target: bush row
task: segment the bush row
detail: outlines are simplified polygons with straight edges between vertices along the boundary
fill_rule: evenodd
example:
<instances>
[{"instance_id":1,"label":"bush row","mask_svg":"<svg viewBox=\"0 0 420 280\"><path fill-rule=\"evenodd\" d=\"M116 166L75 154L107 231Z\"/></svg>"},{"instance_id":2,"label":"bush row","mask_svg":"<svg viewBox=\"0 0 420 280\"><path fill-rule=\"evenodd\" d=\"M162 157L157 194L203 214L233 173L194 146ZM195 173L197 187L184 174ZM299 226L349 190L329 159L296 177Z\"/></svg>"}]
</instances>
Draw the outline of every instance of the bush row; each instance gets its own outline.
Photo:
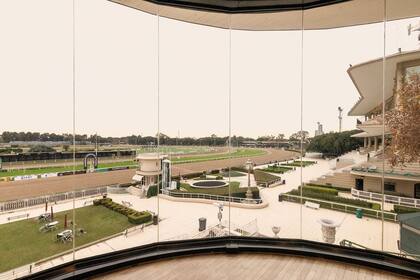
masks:
<instances>
[{"instance_id":1,"label":"bush row","mask_svg":"<svg viewBox=\"0 0 420 280\"><path fill-rule=\"evenodd\" d=\"M247 188L240 188L236 190L234 190L231 192L231 196L233 197L244 198L246 198L246 194ZM251 187L251 191L254 199L260 199L259 189L256 187Z\"/></svg>"},{"instance_id":2,"label":"bush row","mask_svg":"<svg viewBox=\"0 0 420 280\"><path fill-rule=\"evenodd\" d=\"M402 214L418 212L420 212L420 209L418 208L403 206L394 204L393 206L393 210L395 213Z\"/></svg>"},{"instance_id":3,"label":"bush row","mask_svg":"<svg viewBox=\"0 0 420 280\"><path fill-rule=\"evenodd\" d=\"M352 205L365 208L370 208L374 210L380 210L381 208L380 204L378 203L374 203L362 200L356 199L347 198L336 196L331 195L323 193L318 193L305 188L303 188L302 195L309 198L313 198L317 199L330 201L343 204ZM293 190L288 193L289 194L299 196L300 194L300 190Z\"/></svg>"},{"instance_id":4,"label":"bush row","mask_svg":"<svg viewBox=\"0 0 420 280\"><path fill-rule=\"evenodd\" d=\"M338 196L338 191L334 189L330 188L319 187L317 186L304 185L303 190L309 191L317 193L325 194L334 196ZM297 189L300 190L300 187Z\"/></svg>"},{"instance_id":5,"label":"bush row","mask_svg":"<svg viewBox=\"0 0 420 280\"><path fill-rule=\"evenodd\" d=\"M149 222L152 220L152 216L150 212L144 211L140 212L115 202L113 202L111 198L103 198L101 199L95 199L93 202L94 205L101 205L128 217L128 221L131 223L136 224L141 224Z\"/></svg>"},{"instance_id":6,"label":"bush row","mask_svg":"<svg viewBox=\"0 0 420 280\"><path fill-rule=\"evenodd\" d=\"M309 198L302 198L302 202L303 204L307 201L319 204L321 208L330 209L338 211L347 212L352 212L354 213L358 207L356 206L350 206L334 205L332 208L330 203L317 201L316 200L312 200ZM382 217L381 214L376 211L372 210L367 210L363 209L363 213L368 216L380 219ZM282 196L282 199L285 201L300 203L300 198L290 197L286 196ZM388 213L384 212L384 219L388 220L395 221L394 216L392 213Z\"/></svg>"},{"instance_id":7,"label":"bush row","mask_svg":"<svg viewBox=\"0 0 420 280\"><path fill-rule=\"evenodd\" d=\"M329 185L317 184L313 183L312 183L305 184L305 188L307 186L312 186L325 188L329 188L334 189L341 192L351 192L351 189L350 188L340 187Z\"/></svg>"}]
</instances>

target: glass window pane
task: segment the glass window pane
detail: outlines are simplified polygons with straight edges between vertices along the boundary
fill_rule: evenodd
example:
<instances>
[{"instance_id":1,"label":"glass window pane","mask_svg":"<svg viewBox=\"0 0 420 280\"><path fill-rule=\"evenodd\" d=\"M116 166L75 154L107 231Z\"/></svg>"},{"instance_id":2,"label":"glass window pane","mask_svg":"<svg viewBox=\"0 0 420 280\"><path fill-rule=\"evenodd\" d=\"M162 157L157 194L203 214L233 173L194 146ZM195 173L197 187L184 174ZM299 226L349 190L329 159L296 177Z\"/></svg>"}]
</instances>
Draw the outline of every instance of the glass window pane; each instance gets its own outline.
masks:
<instances>
[{"instance_id":1,"label":"glass window pane","mask_svg":"<svg viewBox=\"0 0 420 280\"><path fill-rule=\"evenodd\" d=\"M2 41L0 49L1 100L0 161L0 277L13 278L23 276L41 269L38 261L72 249L72 242L56 243L56 234L65 230L64 216L71 217L73 205L72 200L73 194L74 176L61 176L66 170L71 175L73 168L73 153L71 152L73 127L72 54L72 1L0 1L0 24L2 28ZM52 267L53 263L45 262L41 268ZM72 260L66 257L60 263Z\"/></svg>"},{"instance_id":2,"label":"glass window pane","mask_svg":"<svg viewBox=\"0 0 420 280\"><path fill-rule=\"evenodd\" d=\"M380 148L381 124L381 111L379 107L382 99L382 64L384 44L384 23L380 22L376 23L318 30L309 29L304 31L303 84L304 89L303 98L303 130L308 132L308 140L305 144L306 155L303 161L303 194L305 201L302 224L303 238L317 241L369 249L382 250L382 221L381 202L364 195L380 193L382 188L379 167L381 161L378 157ZM305 11L305 19L314 17L317 10ZM377 2L375 11L384 11L383 2ZM335 16L346 17L347 10L343 9Z\"/></svg>"},{"instance_id":3,"label":"glass window pane","mask_svg":"<svg viewBox=\"0 0 420 280\"><path fill-rule=\"evenodd\" d=\"M231 205L231 233L249 236L259 236L291 238L300 238L300 205L289 201L295 199L295 196L280 196L290 191L300 183L300 172L295 165L300 156L300 142L292 137L300 131L301 109L301 30L293 31L247 31L233 30L232 35L232 144L234 153L243 154L241 158L232 159L231 193L235 200Z\"/></svg>"},{"instance_id":4,"label":"glass window pane","mask_svg":"<svg viewBox=\"0 0 420 280\"><path fill-rule=\"evenodd\" d=\"M391 20L399 7L391 0L387 6L386 38L385 57L384 61L385 65L382 106L384 110L383 134L380 141L386 143L379 168L383 183L384 211L384 217L386 222L390 212L398 214L398 223L385 222L383 230L384 236L384 250L390 252L416 255L420 255L420 236L412 226L419 217L415 212L419 212L420 206L420 175L418 135L420 130L418 123L420 107L418 101L420 97L419 84L420 67L419 34L420 17L415 17L398 20ZM408 1L403 0L397 4L408 5Z\"/></svg>"},{"instance_id":5,"label":"glass window pane","mask_svg":"<svg viewBox=\"0 0 420 280\"><path fill-rule=\"evenodd\" d=\"M159 215L161 220L159 226L159 241L211 237L229 234L226 227L229 223L229 207L226 201L229 194L228 179L223 169L229 168L229 116L228 59L229 49L228 30L192 24L160 17L160 67L159 74L160 112L159 116L160 138L159 152L171 167L172 176L164 177L162 183L162 194L159 198ZM224 209L220 211L220 221L223 226L219 226L219 210L215 203L224 204Z\"/></svg>"}]
</instances>

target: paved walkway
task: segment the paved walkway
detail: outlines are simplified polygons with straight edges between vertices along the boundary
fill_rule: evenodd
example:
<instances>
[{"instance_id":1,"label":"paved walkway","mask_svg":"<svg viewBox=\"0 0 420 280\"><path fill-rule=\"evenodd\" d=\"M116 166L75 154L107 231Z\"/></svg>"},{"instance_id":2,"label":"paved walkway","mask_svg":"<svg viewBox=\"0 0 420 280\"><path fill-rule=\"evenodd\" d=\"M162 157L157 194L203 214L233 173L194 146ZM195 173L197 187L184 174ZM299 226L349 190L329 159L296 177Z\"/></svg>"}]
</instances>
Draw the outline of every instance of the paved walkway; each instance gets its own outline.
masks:
<instances>
[{"instance_id":1,"label":"paved walkway","mask_svg":"<svg viewBox=\"0 0 420 280\"><path fill-rule=\"evenodd\" d=\"M295 203L285 202L278 202L278 195L297 187L301 181L301 175L304 182L314 179L330 171L330 163L325 160L318 160L318 164L306 167L301 171L299 167L294 171L283 174L282 178L286 180L286 184L271 188L261 189L261 197L269 202L269 206L263 209L249 209L226 207L223 212L223 219L239 225L245 224L257 218L258 229L260 233L267 236L273 236L271 226L281 226L279 237L284 238L301 238L322 242L321 227L318 221L321 217L331 219L342 224L337 230L336 243L343 239L347 239L373 249L382 250L382 226L384 233L383 248L387 251L397 252L397 241L399 237L399 227L397 223L386 222L382 224L381 220L370 218L357 219L354 214L348 214L325 209L313 210ZM143 199L127 194L112 195L109 195L115 202L130 201L136 210L148 210L158 213L161 219L159 226L148 226L143 231L139 230L131 233L126 236L122 235L77 251L76 258L81 258L154 242L175 239L181 239L198 233L198 218L203 217L207 218L207 225L214 225L218 224L217 215L218 209L214 205L208 204L176 202L158 198ZM7 217L21 213L29 213L32 218L44 212L43 207L20 211L12 214L0 214L0 223L7 223ZM73 254L68 254L62 257L46 262L36 269L44 269L71 260ZM53 206L55 212L72 209L72 201ZM85 200L78 200L75 207L82 207Z\"/></svg>"}]
</instances>

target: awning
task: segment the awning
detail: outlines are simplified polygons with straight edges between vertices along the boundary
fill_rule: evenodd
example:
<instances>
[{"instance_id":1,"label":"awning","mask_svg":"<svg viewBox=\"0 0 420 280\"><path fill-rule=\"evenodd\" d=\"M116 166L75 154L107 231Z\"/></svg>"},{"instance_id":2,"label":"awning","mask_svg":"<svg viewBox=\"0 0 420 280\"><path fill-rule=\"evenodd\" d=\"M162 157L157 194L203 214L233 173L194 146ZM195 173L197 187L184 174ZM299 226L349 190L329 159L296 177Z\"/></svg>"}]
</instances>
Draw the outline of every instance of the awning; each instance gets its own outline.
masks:
<instances>
[{"instance_id":1,"label":"awning","mask_svg":"<svg viewBox=\"0 0 420 280\"><path fill-rule=\"evenodd\" d=\"M137 181L138 182L142 181L142 180L144 176L142 176L137 174L133 176L132 179L133 181Z\"/></svg>"}]
</instances>

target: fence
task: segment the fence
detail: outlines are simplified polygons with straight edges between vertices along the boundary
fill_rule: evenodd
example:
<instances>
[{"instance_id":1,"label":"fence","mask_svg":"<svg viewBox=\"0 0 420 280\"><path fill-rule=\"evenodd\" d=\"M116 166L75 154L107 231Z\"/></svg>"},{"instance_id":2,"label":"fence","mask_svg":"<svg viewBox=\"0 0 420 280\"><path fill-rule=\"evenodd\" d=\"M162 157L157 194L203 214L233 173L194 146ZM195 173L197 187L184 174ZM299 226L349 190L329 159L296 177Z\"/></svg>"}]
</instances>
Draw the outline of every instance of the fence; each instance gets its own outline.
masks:
<instances>
[{"instance_id":1,"label":"fence","mask_svg":"<svg viewBox=\"0 0 420 280\"><path fill-rule=\"evenodd\" d=\"M81 190L72 192L60 193L49 195L31 198L10 201L0 202L0 212L9 211L30 207L40 205L47 203L69 200L75 198L80 198L98 195L102 195L107 193L107 187L100 187L100 188Z\"/></svg>"},{"instance_id":2,"label":"fence","mask_svg":"<svg viewBox=\"0 0 420 280\"><path fill-rule=\"evenodd\" d=\"M420 208L420 199L410 198L398 196L389 195L385 194L384 197L384 201L389 203L407 206L418 208ZM364 191L357 190L353 188L351 190L351 194L356 197L367 199L371 200L382 201L382 195L383 194Z\"/></svg>"},{"instance_id":3,"label":"fence","mask_svg":"<svg viewBox=\"0 0 420 280\"><path fill-rule=\"evenodd\" d=\"M355 213L356 209L362 209L364 215L380 219L382 218L382 212L385 220L397 222L397 214L395 213L378 210L351 205L324 200L317 199L308 197L302 197L294 195L286 194L281 194L282 198L287 201L300 203L300 202L304 203L307 201L318 203L322 208L334 210L349 213Z\"/></svg>"},{"instance_id":4,"label":"fence","mask_svg":"<svg viewBox=\"0 0 420 280\"><path fill-rule=\"evenodd\" d=\"M164 189L163 191L162 189L162 194L168 195L174 197L183 198L202 199L218 201L241 203L250 203L258 204L262 203L262 199L255 199L249 200L246 198L233 197L225 196L215 195L200 193L191 193L177 192Z\"/></svg>"}]
</instances>

